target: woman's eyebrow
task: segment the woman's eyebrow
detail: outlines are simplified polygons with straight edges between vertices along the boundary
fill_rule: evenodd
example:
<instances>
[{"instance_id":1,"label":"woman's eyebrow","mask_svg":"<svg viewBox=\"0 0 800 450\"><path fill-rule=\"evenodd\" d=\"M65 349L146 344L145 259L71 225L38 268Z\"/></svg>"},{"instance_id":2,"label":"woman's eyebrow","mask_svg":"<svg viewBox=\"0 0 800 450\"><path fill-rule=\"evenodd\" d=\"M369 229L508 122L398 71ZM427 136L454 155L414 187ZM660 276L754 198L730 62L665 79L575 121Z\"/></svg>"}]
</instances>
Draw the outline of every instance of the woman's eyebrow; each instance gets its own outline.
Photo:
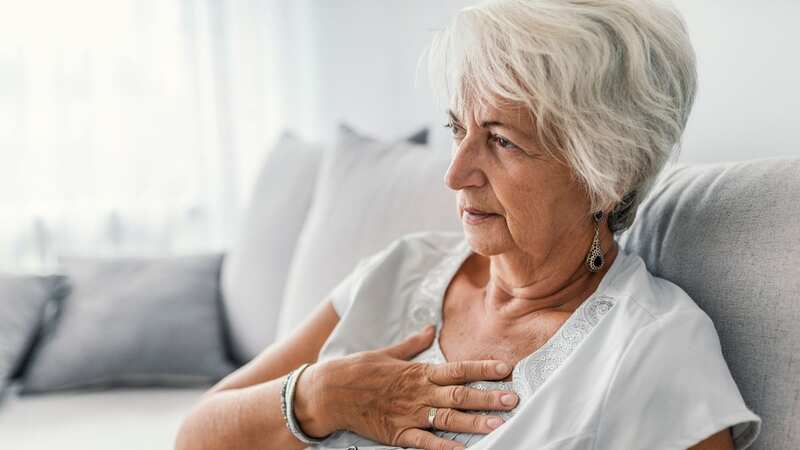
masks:
<instances>
[{"instance_id":1,"label":"woman's eyebrow","mask_svg":"<svg viewBox=\"0 0 800 450\"><path fill-rule=\"evenodd\" d=\"M448 115L453 122L461 124L460 123L462 122L460 120L452 110L448 109L447 112Z\"/></svg>"},{"instance_id":2,"label":"woman's eyebrow","mask_svg":"<svg viewBox=\"0 0 800 450\"><path fill-rule=\"evenodd\" d=\"M493 126L497 126L502 127L509 128L513 130L517 130L514 127L503 123L499 121L494 120L492 121L485 121L481 123L481 127L483 128L487 128Z\"/></svg>"},{"instance_id":3,"label":"woman's eyebrow","mask_svg":"<svg viewBox=\"0 0 800 450\"><path fill-rule=\"evenodd\" d=\"M512 129L513 130L517 130L513 126L505 124L499 121L495 120L486 121L482 122L481 127L486 128L492 126L500 126ZM447 113L451 120L458 123L461 123L461 121L452 110L448 110Z\"/></svg>"},{"instance_id":4,"label":"woman's eyebrow","mask_svg":"<svg viewBox=\"0 0 800 450\"><path fill-rule=\"evenodd\" d=\"M486 128L494 126L499 127L503 127L511 130L519 134L520 134L526 138L531 139L531 136L527 133L511 125L502 122L497 120L488 120L481 123L481 128ZM460 125L461 121L452 110L448 109L447 112L448 115L453 122Z\"/></svg>"},{"instance_id":5,"label":"woman's eyebrow","mask_svg":"<svg viewBox=\"0 0 800 450\"><path fill-rule=\"evenodd\" d=\"M512 125L508 124L495 120L489 120L481 123L481 127L484 128L492 127L492 126L505 128L517 133L528 139L532 139L530 135L524 131Z\"/></svg>"}]
</instances>

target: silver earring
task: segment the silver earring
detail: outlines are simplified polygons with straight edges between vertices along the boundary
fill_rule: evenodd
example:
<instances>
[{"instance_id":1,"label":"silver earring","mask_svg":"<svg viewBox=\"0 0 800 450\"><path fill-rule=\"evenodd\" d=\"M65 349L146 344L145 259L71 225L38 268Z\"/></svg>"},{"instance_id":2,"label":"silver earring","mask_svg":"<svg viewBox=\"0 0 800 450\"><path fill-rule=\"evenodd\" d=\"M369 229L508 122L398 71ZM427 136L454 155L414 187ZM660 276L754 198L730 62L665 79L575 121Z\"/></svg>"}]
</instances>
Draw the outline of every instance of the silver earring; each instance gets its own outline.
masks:
<instances>
[{"instance_id":1,"label":"silver earring","mask_svg":"<svg viewBox=\"0 0 800 450\"><path fill-rule=\"evenodd\" d=\"M601 251L599 236L599 231L600 223L604 216L604 211L599 211L594 213L593 217L595 221L595 229L594 238L586 259L586 266L590 272L598 272L604 266L604 258Z\"/></svg>"}]
</instances>

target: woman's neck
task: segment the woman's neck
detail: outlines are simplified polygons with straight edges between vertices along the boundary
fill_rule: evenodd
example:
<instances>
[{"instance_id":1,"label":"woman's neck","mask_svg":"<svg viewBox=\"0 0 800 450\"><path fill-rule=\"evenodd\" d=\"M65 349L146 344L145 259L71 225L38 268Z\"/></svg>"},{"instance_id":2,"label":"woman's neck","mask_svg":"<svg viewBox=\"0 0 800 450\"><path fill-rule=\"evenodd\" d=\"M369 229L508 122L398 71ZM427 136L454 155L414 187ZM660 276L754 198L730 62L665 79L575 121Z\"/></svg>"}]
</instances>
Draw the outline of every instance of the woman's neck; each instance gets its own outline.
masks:
<instances>
[{"instance_id":1,"label":"woman's neck","mask_svg":"<svg viewBox=\"0 0 800 450\"><path fill-rule=\"evenodd\" d=\"M472 269L483 275L474 279L478 286L483 286L484 311L487 316L501 322L511 324L518 321L524 321L533 316L552 311L572 312L596 290L618 254L618 247L610 232L601 241L601 250L605 261L602 269L597 272L590 272L585 265L585 251L580 254L573 252L563 252L561 258L546 258L546 263L536 266L522 253L494 255L488 258L482 257L475 263L478 267Z\"/></svg>"}]
</instances>

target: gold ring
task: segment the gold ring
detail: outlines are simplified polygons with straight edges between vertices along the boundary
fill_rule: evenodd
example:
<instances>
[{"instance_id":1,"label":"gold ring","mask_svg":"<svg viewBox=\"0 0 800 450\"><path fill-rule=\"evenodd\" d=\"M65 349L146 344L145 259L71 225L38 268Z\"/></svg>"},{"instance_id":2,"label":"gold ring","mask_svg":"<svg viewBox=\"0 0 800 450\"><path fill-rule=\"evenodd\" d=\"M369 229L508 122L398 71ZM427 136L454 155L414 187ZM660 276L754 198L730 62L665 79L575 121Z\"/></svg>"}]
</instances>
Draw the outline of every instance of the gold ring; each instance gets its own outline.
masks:
<instances>
[{"instance_id":1,"label":"gold ring","mask_svg":"<svg viewBox=\"0 0 800 450\"><path fill-rule=\"evenodd\" d=\"M430 428L434 428L435 429L434 421L438 410L439 409L435 407L431 407L428 412L427 418L429 425L430 423Z\"/></svg>"}]
</instances>

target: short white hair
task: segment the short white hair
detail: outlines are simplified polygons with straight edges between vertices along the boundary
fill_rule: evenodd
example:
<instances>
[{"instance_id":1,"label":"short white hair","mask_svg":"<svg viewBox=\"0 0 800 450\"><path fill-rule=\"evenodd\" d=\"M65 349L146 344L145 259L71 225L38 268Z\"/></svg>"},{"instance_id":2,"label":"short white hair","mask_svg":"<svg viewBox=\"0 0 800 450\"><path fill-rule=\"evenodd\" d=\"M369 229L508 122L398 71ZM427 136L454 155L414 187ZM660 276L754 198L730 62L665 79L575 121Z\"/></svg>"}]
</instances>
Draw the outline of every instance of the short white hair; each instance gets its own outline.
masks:
<instances>
[{"instance_id":1,"label":"short white hair","mask_svg":"<svg viewBox=\"0 0 800 450\"><path fill-rule=\"evenodd\" d=\"M436 34L428 52L429 74L436 92L444 96L449 107L462 117L473 102L501 107L499 103L511 102L526 107L536 125L536 135L542 148L569 166L586 189L591 206L587 214L600 210L610 211L609 228L614 232L621 232L632 224L639 205L649 192L655 180L672 155L678 155L684 130L694 102L697 86L695 54L683 18L671 3L654 0L494 0L461 10L449 26Z\"/></svg>"}]
</instances>

